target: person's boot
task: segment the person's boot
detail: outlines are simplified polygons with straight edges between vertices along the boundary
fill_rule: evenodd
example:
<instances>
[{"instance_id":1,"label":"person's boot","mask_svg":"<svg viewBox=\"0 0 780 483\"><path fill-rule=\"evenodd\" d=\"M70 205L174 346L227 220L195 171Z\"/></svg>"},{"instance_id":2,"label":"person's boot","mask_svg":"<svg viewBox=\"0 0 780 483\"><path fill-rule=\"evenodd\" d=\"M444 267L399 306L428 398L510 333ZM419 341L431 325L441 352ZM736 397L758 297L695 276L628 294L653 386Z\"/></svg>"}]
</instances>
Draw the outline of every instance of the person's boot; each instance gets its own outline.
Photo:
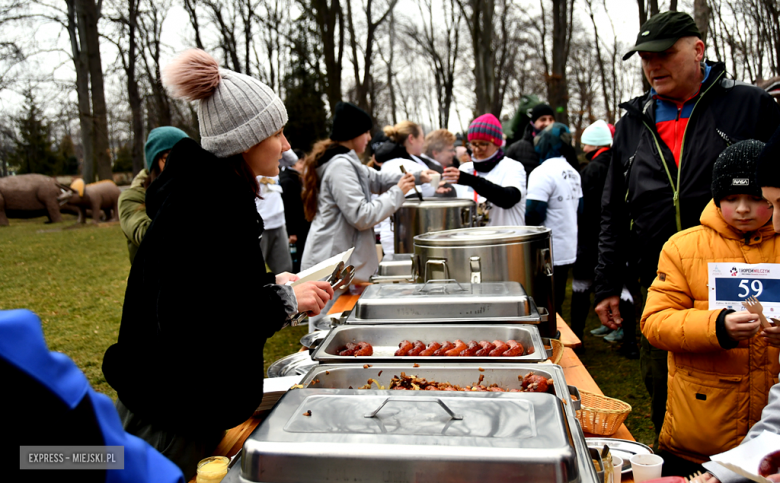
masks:
<instances>
[{"instance_id":1,"label":"person's boot","mask_svg":"<svg viewBox=\"0 0 780 483\"><path fill-rule=\"evenodd\" d=\"M624 336L623 342L618 352L621 356L626 358L630 360L636 360L640 357L638 345L635 341L630 341Z\"/></svg>"},{"instance_id":2,"label":"person's boot","mask_svg":"<svg viewBox=\"0 0 780 483\"><path fill-rule=\"evenodd\" d=\"M598 328L590 331L591 335L598 337L603 337L611 333L612 331L613 330L608 327L603 325Z\"/></svg>"}]
</instances>

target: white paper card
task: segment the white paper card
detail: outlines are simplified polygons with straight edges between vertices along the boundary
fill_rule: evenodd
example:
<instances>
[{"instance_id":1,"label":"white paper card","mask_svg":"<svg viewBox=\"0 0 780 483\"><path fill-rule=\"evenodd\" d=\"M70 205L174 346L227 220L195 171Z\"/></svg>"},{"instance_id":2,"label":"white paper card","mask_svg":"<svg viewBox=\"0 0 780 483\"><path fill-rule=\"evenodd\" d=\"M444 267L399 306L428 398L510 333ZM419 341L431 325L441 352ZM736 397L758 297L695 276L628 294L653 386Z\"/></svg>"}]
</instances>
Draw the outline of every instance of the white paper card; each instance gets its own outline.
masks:
<instances>
[{"instance_id":1,"label":"white paper card","mask_svg":"<svg viewBox=\"0 0 780 483\"><path fill-rule=\"evenodd\" d=\"M285 392L290 389L293 385L299 384L304 377L304 375L292 375L294 376L289 376L270 378L264 378L263 385L264 393L277 392Z\"/></svg>"},{"instance_id":2,"label":"white paper card","mask_svg":"<svg viewBox=\"0 0 780 483\"><path fill-rule=\"evenodd\" d=\"M758 475L758 468L761 461L766 455L780 449L780 435L766 431L763 431L759 436L746 443L726 452L711 457L711 460L748 479L761 483L771 483L770 480Z\"/></svg>"},{"instance_id":3,"label":"white paper card","mask_svg":"<svg viewBox=\"0 0 780 483\"><path fill-rule=\"evenodd\" d=\"M300 278L296 281L288 284L294 286L307 281L314 281L321 280L329 276L340 262L344 262L346 264L355 248L353 247L346 251L332 257L312 267L297 274Z\"/></svg>"},{"instance_id":4,"label":"white paper card","mask_svg":"<svg viewBox=\"0 0 780 483\"><path fill-rule=\"evenodd\" d=\"M763 312L766 317L780 317L780 264L708 263L709 310L732 309L736 311L745 311L742 301L752 296L759 300L763 307Z\"/></svg>"}]
</instances>

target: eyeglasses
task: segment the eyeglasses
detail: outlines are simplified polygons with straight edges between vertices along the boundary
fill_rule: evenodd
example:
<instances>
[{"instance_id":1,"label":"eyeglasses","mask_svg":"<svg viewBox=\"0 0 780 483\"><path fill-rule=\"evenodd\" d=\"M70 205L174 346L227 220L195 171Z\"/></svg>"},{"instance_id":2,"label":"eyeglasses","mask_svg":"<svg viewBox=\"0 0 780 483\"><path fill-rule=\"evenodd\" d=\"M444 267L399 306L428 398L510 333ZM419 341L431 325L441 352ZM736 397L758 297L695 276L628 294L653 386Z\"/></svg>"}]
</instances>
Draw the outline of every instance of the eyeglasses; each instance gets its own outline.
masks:
<instances>
[{"instance_id":1,"label":"eyeglasses","mask_svg":"<svg viewBox=\"0 0 780 483\"><path fill-rule=\"evenodd\" d=\"M474 149L484 149L488 147L490 143L486 142L470 142L468 145Z\"/></svg>"}]
</instances>

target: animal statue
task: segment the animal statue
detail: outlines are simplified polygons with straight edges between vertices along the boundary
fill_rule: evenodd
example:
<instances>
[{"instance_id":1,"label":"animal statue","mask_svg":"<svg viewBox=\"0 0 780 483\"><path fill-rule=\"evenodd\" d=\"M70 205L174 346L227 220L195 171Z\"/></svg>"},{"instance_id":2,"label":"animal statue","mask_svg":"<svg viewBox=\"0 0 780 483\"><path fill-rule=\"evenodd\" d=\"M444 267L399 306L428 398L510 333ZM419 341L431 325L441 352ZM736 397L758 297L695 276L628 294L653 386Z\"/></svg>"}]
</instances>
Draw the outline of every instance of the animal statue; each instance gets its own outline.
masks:
<instances>
[{"instance_id":1,"label":"animal statue","mask_svg":"<svg viewBox=\"0 0 780 483\"><path fill-rule=\"evenodd\" d=\"M32 218L46 216L50 219L47 223L58 222L62 220L58 198L64 191L58 184L54 178L39 174L22 174L24 175L11 176L0 178L0 226L9 226L8 218Z\"/></svg>"},{"instance_id":2,"label":"animal statue","mask_svg":"<svg viewBox=\"0 0 780 483\"><path fill-rule=\"evenodd\" d=\"M77 179L69 186L60 185L63 189L62 193L58 198L60 205L64 205L68 204L77 208L79 216L78 223L85 223L87 215L86 210L91 208L91 214L94 222L98 224L101 220L101 213L105 212L107 221L118 221L118 201L121 191L113 181L109 180L105 180L85 185L83 179Z\"/></svg>"}]
</instances>

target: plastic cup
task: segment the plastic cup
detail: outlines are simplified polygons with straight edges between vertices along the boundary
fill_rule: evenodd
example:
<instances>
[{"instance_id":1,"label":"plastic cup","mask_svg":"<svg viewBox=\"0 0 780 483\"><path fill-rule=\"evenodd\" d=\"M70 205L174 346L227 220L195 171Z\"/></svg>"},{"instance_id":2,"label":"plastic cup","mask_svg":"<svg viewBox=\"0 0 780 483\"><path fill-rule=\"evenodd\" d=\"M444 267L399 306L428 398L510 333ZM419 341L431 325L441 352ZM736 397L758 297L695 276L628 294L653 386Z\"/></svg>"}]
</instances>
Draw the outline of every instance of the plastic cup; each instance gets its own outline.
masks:
<instances>
[{"instance_id":1,"label":"plastic cup","mask_svg":"<svg viewBox=\"0 0 780 483\"><path fill-rule=\"evenodd\" d=\"M431 181L430 183L434 190L438 189L441 178L441 175L438 173L430 173Z\"/></svg>"},{"instance_id":2,"label":"plastic cup","mask_svg":"<svg viewBox=\"0 0 780 483\"><path fill-rule=\"evenodd\" d=\"M635 455L630 458L631 465L635 483L639 483L661 477L662 471L663 460L660 456L643 454L644 455Z\"/></svg>"},{"instance_id":3,"label":"plastic cup","mask_svg":"<svg viewBox=\"0 0 780 483\"><path fill-rule=\"evenodd\" d=\"M213 456L201 460L197 465L197 474L196 483L218 483L227 475L227 466L230 460L226 457L222 456Z\"/></svg>"},{"instance_id":4,"label":"plastic cup","mask_svg":"<svg viewBox=\"0 0 780 483\"><path fill-rule=\"evenodd\" d=\"M624 463L622 458L618 456L612 455L613 471L614 476L612 481L615 483L620 483L622 478L622 472L623 468L622 467Z\"/></svg>"}]
</instances>

